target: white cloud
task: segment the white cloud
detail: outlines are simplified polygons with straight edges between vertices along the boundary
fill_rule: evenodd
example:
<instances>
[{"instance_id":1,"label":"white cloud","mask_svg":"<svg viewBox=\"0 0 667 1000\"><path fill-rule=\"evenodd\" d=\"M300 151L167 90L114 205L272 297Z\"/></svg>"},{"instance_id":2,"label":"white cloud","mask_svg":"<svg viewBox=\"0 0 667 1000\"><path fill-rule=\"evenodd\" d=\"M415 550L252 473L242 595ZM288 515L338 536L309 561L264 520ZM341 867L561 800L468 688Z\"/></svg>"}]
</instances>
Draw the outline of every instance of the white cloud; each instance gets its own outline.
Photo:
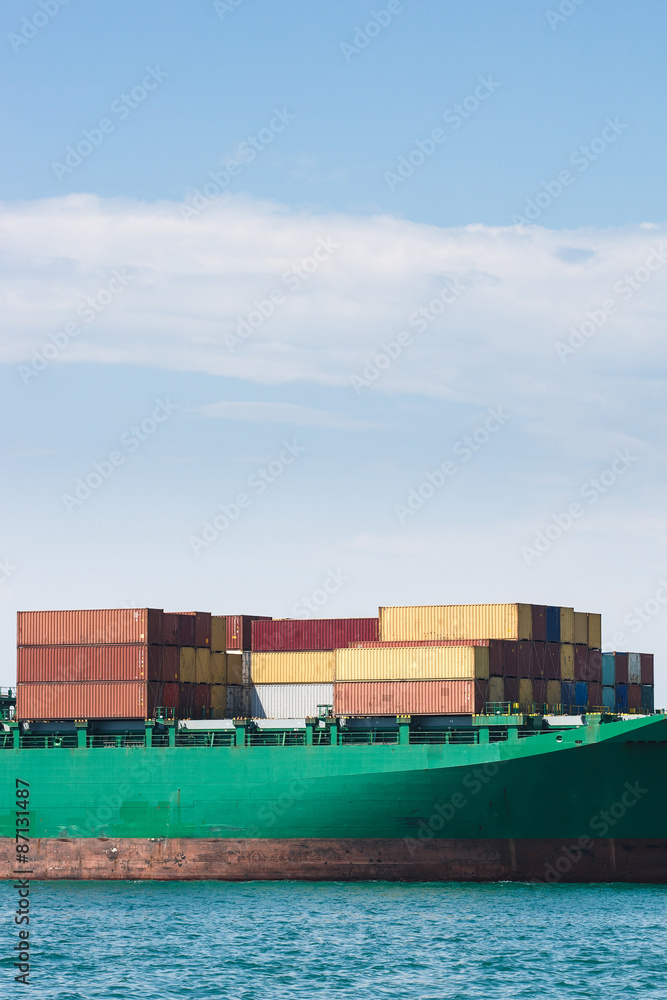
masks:
<instances>
[{"instance_id":1,"label":"white cloud","mask_svg":"<svg viewBox=\"0 0 667 1000\"><path fill-rule=\"evenodd\" d=\"M350 377L362 375L366 361L390 350L403 329L414 339L364 393L419 394L482 405L511 401L514 412L538 417L546 405L567 408L571 417L593 385L601 400L621 399L652 375L665 352L663 326L666 302L667 265L632 290L623 277L643 267L651 251L665 246L665 228L567 231L471 226L449 230L384 216L311 215L243 197L222 197L194 220L182 221L175 203L150 204L82 195L1 207L0 230L8 234L0 249L1 360L16 364L28 361L66 321L76 320L78 303L107 284L113 269L125 269L134 279L58 357L58 363L89 362L152 366L225 375L267 384L303 381L353 389ZM231 353L224 340L277 289L286 299ZM580 335L581 347L561 362L555 347L612 300L615 309L591 338ZM433 301L447 282L467 289L420 333L416 309ZM340 245L292 290L285 282L324 239Z\"/></svg>"},{"instance_id":2,"label":"white cloud","mask_svg":"<svg viewBox=\"0 0 667 1000\"><path fill-rule=\"evenodd\" d=\"M220 402L199 407L195 412L204 417L252 422L283 423L295 425L352 430L372 429L381 426L364 421L356 421L334 412L325 411L299 405L279 402L243 401L220 401Z\"/></svg>"}]
</instances>

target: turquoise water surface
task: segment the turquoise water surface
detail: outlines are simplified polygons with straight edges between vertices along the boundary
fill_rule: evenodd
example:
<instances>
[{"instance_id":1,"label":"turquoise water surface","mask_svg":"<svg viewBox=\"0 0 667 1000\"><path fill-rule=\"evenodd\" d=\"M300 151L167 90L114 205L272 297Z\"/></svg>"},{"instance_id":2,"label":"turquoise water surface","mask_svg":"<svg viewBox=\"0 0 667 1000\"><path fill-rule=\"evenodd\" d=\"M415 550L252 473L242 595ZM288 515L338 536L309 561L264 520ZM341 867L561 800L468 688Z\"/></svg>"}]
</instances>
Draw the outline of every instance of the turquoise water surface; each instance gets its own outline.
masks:
<instances>
[{"instance_id":1,"label":"turquoise water surface","mask_svg":"<svg viewBox=\"0 0 667 1000\"><path fill-rule=\"evenodd\" d=\"M16 983L10 953L15 940L16 891L6 882L0 884L3 941L0 968L0 997L36 996L61 1000L159 1000L175 998L339 1000L415 1000L527 998L558 1000L565 998L667 998L667 886L415 883L183 883L45 882L31 884L31 991Z\"/></svg>"}]
</instances>

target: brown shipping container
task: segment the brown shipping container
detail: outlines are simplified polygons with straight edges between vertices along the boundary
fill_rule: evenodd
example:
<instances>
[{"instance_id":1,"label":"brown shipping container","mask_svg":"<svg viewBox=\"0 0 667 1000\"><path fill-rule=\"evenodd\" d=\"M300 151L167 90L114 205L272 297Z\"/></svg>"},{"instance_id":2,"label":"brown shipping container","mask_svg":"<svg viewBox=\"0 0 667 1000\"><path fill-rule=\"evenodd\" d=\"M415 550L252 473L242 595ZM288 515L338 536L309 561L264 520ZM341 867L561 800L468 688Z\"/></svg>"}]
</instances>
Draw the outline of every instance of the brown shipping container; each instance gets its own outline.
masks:
<instances>
[{"instance_id":1,"label":"brown shipping container","mask_svg":"<svg viewBox=\"0 0 667 1000\"><path fill-rule=\"evenodd\" d=\"M588 681L588 648L586 645L574 644L574 681Z\"/></svg>"},{"instance_id":2,"label":"brown shipping container","mask_svg":"<svg viewBox=\"0 0 667 1000\"><path fill-rule=\"evenodd\" d=\"M227 683L230 685L241 685L244 683L243 672L243 653L226 653L227 667Z\"/></svg>"},{"instance_id":3,"label":"brown shipping container","mask_svg":"<svg viewBox=\"0 0 667 1000\"><path fill-rule=\"evenodd\" d=\"M561 607L560 612L560 642L573 644L575 640L574 613L574 608Z\"/></svg>"},{"instance_id":4,"label":"brown shipping container","mask_svg":"<svg viewBox=\"0 0 667 1000\"><path fill-rule=\"evenodd\" d=\"M494 604L486 605L406 606L380 608L380 636L382 640L445 639L530 639L532 635L531 605L523 604Z\"/></svg>"},{"instance_id":5,"label":"brown shipping container","mask_svg":"<svg viewBox=\"0 0 667 1000\"><path fill-rule=\"evenodd\" d=\"M532 605L532 639L536 641L546 641L546 606Z\"/></svg>"},{"instance_id":6,"label":"brown shipping container","mask_svg":"<svg viewBox=\"0 0 667 1000\"><path fill-rule=\"evenodd\" d=\"M513 640L506 641L502 640L494 641L494 645L496 643L500 645L502 649L502 664L503 668L502 673L506 676L519 676L519 648L523 641Z\"/></svg>"},{"instance_id":7,"label":"brown shipping container","mask_svg":"<svg viewBox=\"0 0 667 1000\"><path fill-rule=\"evenodd\" d=\"M211 640L211 623L212 615L207 612L179 612L180 645L195 646L201 648L210 648Z\"/></svg>"},{"instance_id":8,"label":"brown shipping container","mask_svg":"<svg viewBox=\"0 0 667 1000\"><path fill-rule=\"evenodd\" d=\"M586 680L590 684L602 684L602 654L599 650L587 648L586 649L585 676L580 677L576 677L577 669L576 651L575 654L575 680Z\"/></svg>"},{"instance_id":9,"label":"brown shipping container","mask_svg":"<svg viewBox=\"0 0 667 1000\"><path fill-rule=\"evenodd\" d=\"M504 684L504 679L500 677L491 677L489 680L488 701L492 703L501 703L506 702Z\"/></svg>"},{"instance_id":10,"label":"brown shipping container","mask_svg":"<svg viewBox=\"0 0 667 1000\"><path fill-rule=\"evenodd\" d=\"M654 654L640 654L641 670L641 684L654 684Z\"/></svg>"},{"instance_id":11,"label":"brown shipping container","mask_svg":"<svg viewBox=\"0 0 667 1000\"><path fill-rule=\"evenodd\" d=\"M195 624L194 615L186 613L179 613L179 645L194 648L195 644Z\"/></svg>"},{"instance_id":12,"label":"brown shipping container","mask_svg":"<svg viewBox=\"0 0 667 1000\"><path fill-rule=\"evenodd\" d=\"M628 684L627 690L628 692L628 708L633 711L641 711L641 684Z\"/></svg>"},{"instance_id":13,"label":"brown shipping container","mask_svg":"<svg viewBox=\"0 0 667 1000\"><path fill-rule=\"evenodd\" d=\"M226 616L211 616L211 650L215 652L226 652L227 646L227 620Z\"/></svg>"},{"instance_id":14,"label":"brown shipping container","mask_svg":"<svg viewBox=\"0 0 667 1000\"><path fill-rule=\"evenodd\" d=\"M180 647L179 652L179 678L182 683L195 683L196 677L196 656L194 647Z\"/></svg>"},{"instance_id":15,"label":"brown shipping container","mask_svg":"<svg viewBox=\"0 0 667 1000\"><path fill-rule=\"evenodd\" d=\"M106 609L108 610L17 612L17 646L36 645L62 645L139 643L162 644L164 640L163 633L163 611L156 609Z\"/></svg>"},{"instance_id":16,"label":"brown shipping container","mask_svg":"<svg viewBox=\"0 0 667 1000\"><path fill-rule=\"evenodd\" d=\"M199 719L208 717L211 703L211 686L206 684L199 684L189 683L180 685L179 698L179 711L182 717Z\"/></svg>"},{"instance_id":17,"label":"brown shipping container","mask_svg":"<svg viewBox=\"0 0 667 1000\"><path fill-rule=\"evenodd\" d=\"M252 647L252 622L255 620L265 620L269 621L273 620L270 616L242 615L227 615L227 650L249 651Z\"/></svg>"},{"instance_id":18,"label":"brown shipping container","mask_svg":"<svg viewBox=\"0 0 667 1000\"><path fill-rule=\"evenodd\" d=\"M302 619L256 620L252 622L252 651L299 651L318 650L325 651L347 646L354 642L378 641L379 622L377 618L337 618L335 619Z\"/></svg>"},{"instance_id":19,"label":"brown shipping container","mask_svg":"<svg viewBox=\"0 0 667 1000\"><path fill-rule=\"evenodd\" d=\"M543 678L547 680L559 680L560 676L560 643L552 642L547 642L545 648L545 652Z\"/></svg>"},{"instance_id":20,"label":"brown shipping container","mask_svg":"<svg viewBox=\"0 0 667 1000\"><path fill-rule=\"evenodd\" d=\"M547 680L542 678L532 679L533 701L537 708L539 708L547 702Z\"/></svg>"},{"instance_id":21,"label":"brown shipping container","mask_svg":"<svg viewBox=\"0 0 667 1000\"><path fill-rule=\"evenodd\" d=\"M195 683L211 684L210 672L211 656L210 649L202 648L196 648L195 653Z\"/></svg>"},{"instance_id":22,"label":"brown shipping container","mask_svg":"<svg viewBox=\"0 0 667 1000\"><path fill-rule=\"evenodd\" d=\"M459 680L426 680L422 681L400 681L338 682L334 683L334 714L349 716L398 715L481 714L486 703L486 682Z\"/></svg>"},{"instance_id":23,"label":"brown shipping container","mask_svg":"<svg viewBox=\"0 0 667 1000\"><path fill-rule=\"evenodd\" d=\"M174 691L178 685L144 681L77 681L73 682L25 682L17 684L17 718L21 720L123 719L141 719L154 717L157 707L176 707L165 702L174 701Z\"/></svg>"},{"instance_id":24,"label":"brown shipping container","mask_svg":"<svg viewBox=\"0 0 667 1000\"><path fill-rule=\"evenodd\" d=\"M172 646L176 646L180 645L180 636L179 615L175 613L164 613L163 619L164 625L164 639L165 643Z\"/></svg>"},{"instance_id":25,"label":"brown shipping container","mask_svg":"<svg viewBox=\"0 0 667 1000\"><path fill-rule=\"evenodd\" d=\"M59 681L63 682L86 681L122 681L133 680L178 681L178 650L173 647L151 646L144 644L114 645L30 646L17 649L17 682Z\"/></svg>"},{"instance_id":26,"label":"brown shipping container","mask_svg":"<svg viewBox=\"0 0 667 1000\"><path fill-rule=\"evenodd\" d=\"M601 682L589 682L588 687L588 707L591 709L602 709L602 686Z\"/></svg>"},{"instance_id":27,"label":"brown shipping container","mask_svg":"<svg viewBox=\"0 0 667 1000\"><path fill-rule=\"evenodd\" d=\"M593 613L588 613L587 617L588 621L588 632L587 643L590 648L600 650L602 645L601 640L601 614Z\"/></svg>"},{"instance_id":28,"label":"brown shipping container","mask_svg":"<svg viewBox=\"0 0 667 1000\"><path fill-rule=\"evenodd\" d=\"M227 682L227 654L223 652L212 652L210 654L210 680L211 684L220 685L225 685Z\"/></svg>"},{"instance_id":29,"label":"brown shipping container","mask_svg":"<svg viewBox=\"0 0 667 1000\"><path fill-rule=\"evenodd\" d=\"M512 704L518 704L519 700L519 678L514 677L504 679L504 696L503 700Z\"/></svg>"},{"instance_id":30,"label":"brown shipping container","mask_svg":"<svg viewBox=\"0 0 667 1000\"><path fill-rule=\"evenodd\" d=\"M615 658L615 678L616 684L621 683L628 684L628 652L622 653L617 652L614 654Z\"/></svg>"}]
</instances>

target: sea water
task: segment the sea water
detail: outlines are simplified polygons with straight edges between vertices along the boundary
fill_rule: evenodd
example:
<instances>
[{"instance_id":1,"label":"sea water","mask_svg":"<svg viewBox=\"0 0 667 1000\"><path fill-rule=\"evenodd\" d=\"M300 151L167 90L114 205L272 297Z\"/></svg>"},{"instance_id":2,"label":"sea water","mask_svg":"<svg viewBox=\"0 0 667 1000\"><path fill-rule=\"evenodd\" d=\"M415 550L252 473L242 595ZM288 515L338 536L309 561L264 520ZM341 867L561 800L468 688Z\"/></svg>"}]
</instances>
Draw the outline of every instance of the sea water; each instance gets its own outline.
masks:
<instances>
[{"instance_id":1,"label":"sea water","mask_svg":"<svg viewBox=\"0 0 667 1000\"><path fill-rule=\"evenodd\" d=\"M30 989L14 981L16 891L9 882L0 883L1 925L0 997L36 996L43 1000L153 1000L223 998L227 1000L379 1000L470 1000L596 998L667 998L667 886L421 883L173 882L66 882L33 882L30 887Z\"/></svg>"}]
</instances>

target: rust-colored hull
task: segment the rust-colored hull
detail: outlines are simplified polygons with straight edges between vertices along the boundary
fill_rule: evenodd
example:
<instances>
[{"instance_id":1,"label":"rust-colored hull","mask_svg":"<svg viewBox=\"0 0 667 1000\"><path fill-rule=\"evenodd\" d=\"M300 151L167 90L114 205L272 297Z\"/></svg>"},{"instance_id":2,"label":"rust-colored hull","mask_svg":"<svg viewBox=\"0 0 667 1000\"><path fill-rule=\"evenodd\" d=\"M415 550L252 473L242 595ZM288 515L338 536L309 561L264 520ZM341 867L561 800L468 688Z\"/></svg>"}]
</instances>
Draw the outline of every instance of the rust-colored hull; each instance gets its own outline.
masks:
<instances>
[{"instance_id":1,"label":"rust-colored hull","mask_svg":"<svg viewBox=\"0 0 667 1000\"><path fill-rule=\"evenodd\" d=\"M453 881L634 882L667 883L667 839L602 839L589 841L583 851L576 841L553 839L507 839L431 840L407 839L144 839L66 838L33 840L31 846L30 865L17 865L13 838L0 838L0 878L16 878L16 868L29 869L21 873L32 879L210 880L374 880Z\"/></svg>"}]
</instances>

